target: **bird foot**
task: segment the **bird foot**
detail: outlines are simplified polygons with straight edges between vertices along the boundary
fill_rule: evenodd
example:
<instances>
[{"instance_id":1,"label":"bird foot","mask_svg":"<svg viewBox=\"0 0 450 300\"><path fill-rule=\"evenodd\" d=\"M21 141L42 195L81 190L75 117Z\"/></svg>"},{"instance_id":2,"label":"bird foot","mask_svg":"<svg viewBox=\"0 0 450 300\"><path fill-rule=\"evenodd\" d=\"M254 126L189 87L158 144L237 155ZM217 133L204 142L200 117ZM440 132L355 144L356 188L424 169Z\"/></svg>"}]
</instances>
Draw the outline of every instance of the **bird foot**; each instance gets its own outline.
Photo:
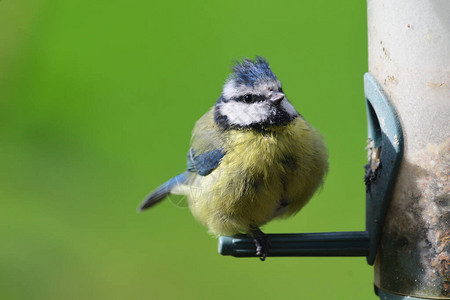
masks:
<instances>
[{"instance_id":1,"label":"bird foot","mask_svg":"<svg viewBox=\"0 0 450 300\"><path fill-rule=\"evenodd\" d=\"M265 260L267 256L267 248L270 247L270 242L266 235L256 226L252 226L250 231L249 234L253 239L256 247L256 256L258 256L259 257L261 261L266 261Z\"/></svg>"}]
</instances>

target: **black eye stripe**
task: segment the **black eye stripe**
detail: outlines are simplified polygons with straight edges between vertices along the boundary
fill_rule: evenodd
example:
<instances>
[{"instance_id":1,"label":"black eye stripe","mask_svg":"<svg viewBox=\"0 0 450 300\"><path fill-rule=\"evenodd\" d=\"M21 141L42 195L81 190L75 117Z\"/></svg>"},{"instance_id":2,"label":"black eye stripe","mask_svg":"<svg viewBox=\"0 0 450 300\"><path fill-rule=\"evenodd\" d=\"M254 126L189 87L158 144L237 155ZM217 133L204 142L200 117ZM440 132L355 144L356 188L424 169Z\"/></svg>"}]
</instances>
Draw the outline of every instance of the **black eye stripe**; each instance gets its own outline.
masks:
<instances>
[{"instance_id":1,"label":"black eye stripe","mask_svg":"<svg viewBox=\"0 0 450 300\"><path fill-rule=\"evenodd\" d=\"M266 100L266 97L262 95L248 94L238 97L234 99L239 102L249 103L252 103L261 102Z\"/></svg>"},{"instance_id":2,"label":"black eye stripe","mask_svg":"<svg viewBox=\"0 0 450 300\"><path fill-rule=\"evenodd\" d=\"M253 97L254 99L253 95L248 94L246 95L245 95L242 97L244 102L249 103L253 102Z\"/></svg>"}]
</instances>

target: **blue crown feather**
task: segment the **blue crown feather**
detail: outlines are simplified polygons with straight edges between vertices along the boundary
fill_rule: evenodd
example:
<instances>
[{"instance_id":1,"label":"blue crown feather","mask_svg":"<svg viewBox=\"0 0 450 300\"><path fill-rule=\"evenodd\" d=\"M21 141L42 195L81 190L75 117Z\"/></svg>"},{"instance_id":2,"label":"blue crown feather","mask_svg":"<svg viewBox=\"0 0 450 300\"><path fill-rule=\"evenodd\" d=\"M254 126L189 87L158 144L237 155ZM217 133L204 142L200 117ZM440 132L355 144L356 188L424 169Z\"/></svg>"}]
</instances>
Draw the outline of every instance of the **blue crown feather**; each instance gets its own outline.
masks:
<instances>
[{"instance_id":1,"label":"blue crown feather","mask_svg":"<svg viewBox=\"0 0 450 300\"><path fill-rule=\"evenodd\" d=\"M253 60L246 58L241 61L237 61L235 65L232 69L233 73L231 75L229 79L232 80L234 79L238 84L242 84L248 86L252 86L259 82L264 81L274 81L278 80L274 73L272 72L268 63L263 57L257 56L255 60Z\"/></svg>"}]
</instances>

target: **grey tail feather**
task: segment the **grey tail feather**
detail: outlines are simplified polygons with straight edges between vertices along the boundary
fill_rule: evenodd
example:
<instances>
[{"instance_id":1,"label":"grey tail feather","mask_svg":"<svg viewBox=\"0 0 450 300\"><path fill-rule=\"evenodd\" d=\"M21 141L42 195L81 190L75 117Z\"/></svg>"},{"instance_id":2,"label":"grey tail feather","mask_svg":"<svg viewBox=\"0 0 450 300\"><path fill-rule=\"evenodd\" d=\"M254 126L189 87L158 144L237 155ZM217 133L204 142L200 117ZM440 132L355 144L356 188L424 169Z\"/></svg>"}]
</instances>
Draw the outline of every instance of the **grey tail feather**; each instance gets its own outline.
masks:
<instances>
[{"instance_id":1,"label":"grey tail feather","mask_svg":"<svg viewBox=\"0 0 450 300\"><path fill-rule=\"evenodd\" d=\"M158 187L145 198L140 206L139 205L138 211L143 211L153 206L158 203L169 195L172 189L179 184L186 182L187 178L187 171L172 178Z\"/></svg>"}]
</instances>

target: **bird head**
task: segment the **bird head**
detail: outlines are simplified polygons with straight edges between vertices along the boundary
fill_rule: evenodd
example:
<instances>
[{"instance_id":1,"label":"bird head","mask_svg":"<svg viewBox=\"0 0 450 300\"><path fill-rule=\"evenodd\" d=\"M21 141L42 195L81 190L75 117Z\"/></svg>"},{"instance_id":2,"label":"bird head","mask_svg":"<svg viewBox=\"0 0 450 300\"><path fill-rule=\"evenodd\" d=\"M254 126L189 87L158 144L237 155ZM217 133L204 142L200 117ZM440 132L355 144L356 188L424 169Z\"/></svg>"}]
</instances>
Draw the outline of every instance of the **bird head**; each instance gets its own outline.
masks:
<instances>
[{"instance_id":1,"label":"bird head","mask_svg":"<svg viewBox=\"0 0 450 300\"><path fill-rule=\"evenodd\" d=\"M232 69L232 73L228 78L223 88L222 93L215 106L214 118L216 123L223 128L227 129L232 128L256 128L263 129L287 124L293 120L299 115L295 108L290 104L282 90L281 83L271 70L267 61L263 58L257 56L255 60L247 59L236 62Z\"/></svg>"}]
</instances>

